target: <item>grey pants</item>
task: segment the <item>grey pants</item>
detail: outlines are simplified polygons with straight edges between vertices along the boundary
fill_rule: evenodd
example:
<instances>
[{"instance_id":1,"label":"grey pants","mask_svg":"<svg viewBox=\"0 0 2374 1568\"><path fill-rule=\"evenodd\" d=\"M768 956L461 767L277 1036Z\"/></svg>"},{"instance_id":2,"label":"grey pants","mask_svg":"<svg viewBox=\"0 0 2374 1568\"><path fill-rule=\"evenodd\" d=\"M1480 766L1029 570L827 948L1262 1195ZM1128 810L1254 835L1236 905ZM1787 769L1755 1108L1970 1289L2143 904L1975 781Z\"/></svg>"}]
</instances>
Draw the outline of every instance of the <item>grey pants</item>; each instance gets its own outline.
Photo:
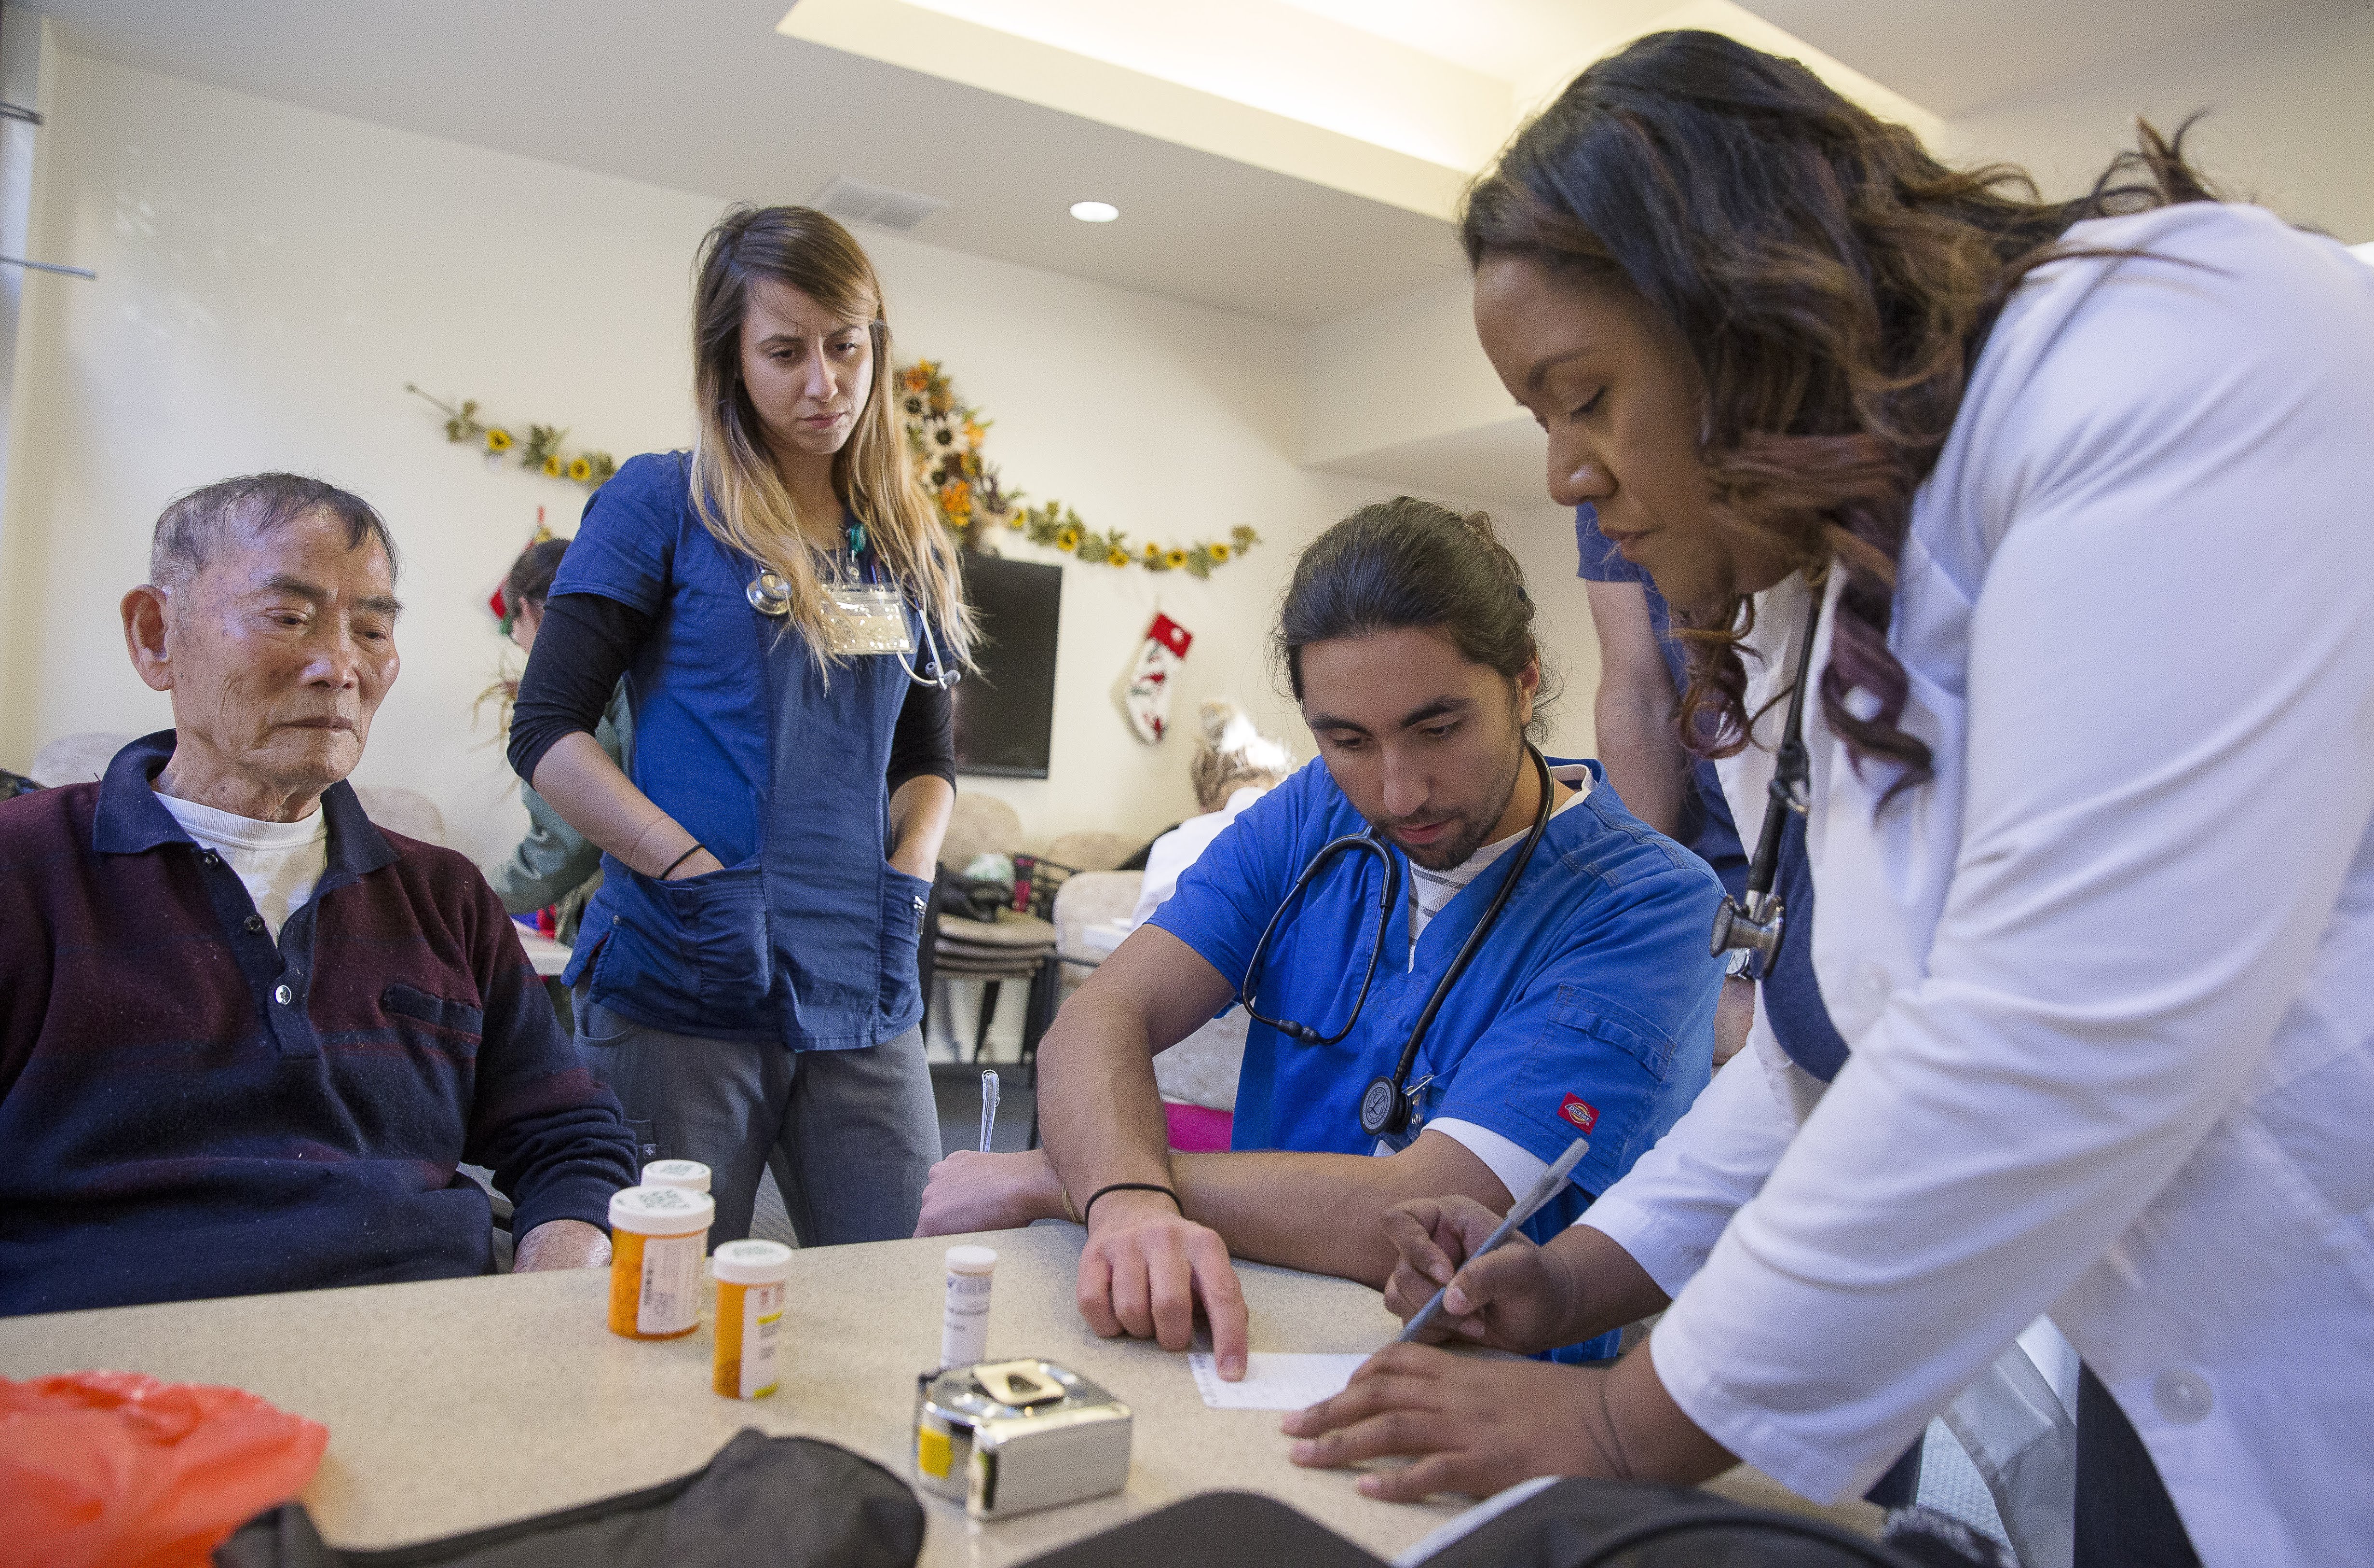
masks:
<instances>
[{"instance_id":1,"label":"grey pants","mask_svg":"<svg viewBox=\"0 0 2374 1568\"><path fill-rule=\"evenodd\" d=\"M576 1042L590 1070L617 1094L630 1120L650 1123L657 1158L692 1159L711 1166L716 1211L711 1244L746 1237L763 1170L771 1164L790 1218L804 1247L909 1237L916 1227L929 1168L941 1158L939 1126L921 1029L870 1048L794 1053L779 1044L718 1040L670 1032L639 1024L591 1000L581 988L576 996Z\"/></svg>"}]
</instances>

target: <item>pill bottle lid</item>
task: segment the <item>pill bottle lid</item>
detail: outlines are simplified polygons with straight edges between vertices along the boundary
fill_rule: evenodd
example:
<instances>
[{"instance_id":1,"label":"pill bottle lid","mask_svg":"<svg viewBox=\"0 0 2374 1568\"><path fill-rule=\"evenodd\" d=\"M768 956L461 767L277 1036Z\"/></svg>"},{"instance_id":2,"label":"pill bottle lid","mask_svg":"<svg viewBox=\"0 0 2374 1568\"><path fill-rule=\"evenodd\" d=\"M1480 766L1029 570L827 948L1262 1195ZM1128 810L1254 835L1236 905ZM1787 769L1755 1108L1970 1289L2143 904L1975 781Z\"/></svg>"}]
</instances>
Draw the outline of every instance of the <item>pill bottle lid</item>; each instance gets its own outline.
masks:
<instances>
[{"instance_id":1,"label":"pill bottle lid","mask_svg":"<svg viewBox=\"0 0 2374 1568\"><path fill-rule=\"evenodd\" d=\"M640 1185L647 1186L670 1186L700 1193L710 1193L711 1185L711 1168L701 1162L687 1160L662 1160L643 1165Z\"/></svg>"},{"instance_id":2,"label":"pill bottle lid","mask_svg":"<svg viewBox=\"0 0 2374 1568\"><path fill-rule=\"evenodd\" d=\"M723 1244L715 1249L712 1257L714 1278L722 1282L744 1285L767 1285L783 1281L791 1270L793 1256L791 1247L762 1240L746 1240Z\"/></svg>"},{"instance_id":3,"label":"pill bottle lid","mask_svg":"<svg viewBox=\"0 0 2374 1568\"><path fill-rule=\"evenodd\" d=\"M668 1186L642 1186L620 1189L610 1199L609 1215L611 1230L641 1234L671 1236L706 1230L714 1219L714 1201L708 1195Z\"/></svg>"},{"instance_id":4,"label":"pill bottle lid","mask_svg":"<svg viewBox=\"0 0 2374 1568\"><path fill-rule=\"evenodd\" d=\"M999 1256L993 1248L977 1245L958 1245L947 1248L944 1258L947 1271L970 1275L983 1275L993 1273Z\"/></svg>"}]
</instances>

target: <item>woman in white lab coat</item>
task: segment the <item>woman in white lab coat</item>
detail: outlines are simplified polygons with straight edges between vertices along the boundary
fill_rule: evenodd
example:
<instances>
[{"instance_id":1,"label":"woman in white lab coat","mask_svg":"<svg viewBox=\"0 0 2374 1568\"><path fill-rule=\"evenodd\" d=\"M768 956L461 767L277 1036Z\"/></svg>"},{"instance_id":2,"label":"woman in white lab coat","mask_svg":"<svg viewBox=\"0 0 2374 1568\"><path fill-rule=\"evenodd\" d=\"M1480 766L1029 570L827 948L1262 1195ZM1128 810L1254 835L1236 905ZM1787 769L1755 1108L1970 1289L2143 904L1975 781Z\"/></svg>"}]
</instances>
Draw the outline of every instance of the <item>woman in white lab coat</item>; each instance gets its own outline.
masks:
<instances>
[{"instance_id":1,"label":"woman in white lab coat","mask_svg":"<svg viewBox=\"0 0 2374 1568\"><path fill-rule=\"evenodd\" d=\"M1742 1458L1818 1501L1857 1494L2040 1313L2083 1354L2076 1561L2266 1565L2363 1561L2374 1527L2363 1452L2374 1421L2374 271L2262 210L2212 202L2179 151L2150 133L2089 201L2050 205L2009 171L1954 171L1797 66L1706 33L1657 35L1587 70L1472 193L1463 222L1481 340L1509 388L1548 429L1553 496L1582 504L1695 628L1685 739L1717 755L1743 836L1757 843L1811 611L1803 887L1785 890L1784 941L1807 943L1829 1021L1851 1053L1825 1084L1761 1009L1750 1043L1664 1141L1551 1247L1510 1246L1461 1273L1449 1303L1455 1333L1524 1350L1570 1341L1670 1305L1644 1346L1606 1372L1459 1360L1416 1346L1381 1354L1340 1398L1287 1420L1302 1463L1423 1455L1360 1483L1381 1496L1482 1491L1547 1471L1696 1480ZM1447 1200L1392 1219L1404 1261L1387 1299L1406 1315L1463 1260L1490 1219Z\"/></svg>"}]
</instances>

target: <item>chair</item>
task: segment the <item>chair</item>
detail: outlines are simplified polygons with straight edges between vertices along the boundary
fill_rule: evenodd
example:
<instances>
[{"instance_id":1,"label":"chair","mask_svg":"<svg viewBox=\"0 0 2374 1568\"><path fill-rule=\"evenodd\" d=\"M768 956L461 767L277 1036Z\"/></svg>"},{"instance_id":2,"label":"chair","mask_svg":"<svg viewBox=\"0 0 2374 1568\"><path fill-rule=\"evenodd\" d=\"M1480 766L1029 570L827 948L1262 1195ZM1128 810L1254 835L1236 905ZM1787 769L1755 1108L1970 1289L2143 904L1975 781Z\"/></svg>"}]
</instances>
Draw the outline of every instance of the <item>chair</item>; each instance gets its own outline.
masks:
<instances>
[{"instance_id":1,"label":"chair","mask_svg":"<svg viewBox=\"0 0 2374 1568\"><path fill-rule=\"evenodd\" d=\"M100 780L114 755L137 737L112 732L85 732L56 737L39 749L28 775L46 786L54 787Z\"/></svg>"},{"instance_id":2,"label":"chair","mask_svg":"<svg viewBox=\"0 0 2374 1568\"><path fill-rule=\"evenodd\" d=\"M355 792L370 820L379 828L441 847L448 844L441 811L431 799L415 790L398 786L357 786Z\"/></svg>"},{"instance_id":3,"label":"chair","mask_svg":"<svg viewBox=\"0 0 2374 1568\"><path fill-rule=\"evenodd\" d=\"M949 825L938 857L942 864L959 871L976 856L984 854L1014 855L1021 846L1023 834L1019 817L1009 804L993 796L959 791L957 795Z\"/></svg>"},{"instance_id":4,"label":"chair","mask_svg":"<svg viewBox=\"0 0 2374 1568\"><path fill-rule=\"evenodd\" d=\"M1052 912L1060 972L1056 984L1058 1009L1111 949L1087 939L1087 929L1130 914L1141 892L1144 873L1135 871L1084 870L1065 879L1056 892Z\"/></svg>"},{"instance_id":5,"label":"chair","mask_svg":"<svg viewBox=\"0 0 2374 1568\"><path fill-rule=\"evenodd\" d=\"M1104 872L1115 868L1133 853L1139 842L1115 833L1099 831L1065 833L1051 841L1043 858L1080 872Z\"/></svg>"},{"instance_id":6,"label":"chair","mask_svg":"<svg viewBox=\"0 0 2374 1568\"><path fill-rule=\"evenodd\" d=\"M956 914L940 914L936 929L934 968L936 978L980 980L983 987L973 1052L973 1060L981 1061L1005 981L1021 981L1031 986L1022 1043L1022 1060L1030 1061L1053 1011L1055 927L1044 919L1005 909L995 922L984 922Z\"/></svg>"}]
</instances>

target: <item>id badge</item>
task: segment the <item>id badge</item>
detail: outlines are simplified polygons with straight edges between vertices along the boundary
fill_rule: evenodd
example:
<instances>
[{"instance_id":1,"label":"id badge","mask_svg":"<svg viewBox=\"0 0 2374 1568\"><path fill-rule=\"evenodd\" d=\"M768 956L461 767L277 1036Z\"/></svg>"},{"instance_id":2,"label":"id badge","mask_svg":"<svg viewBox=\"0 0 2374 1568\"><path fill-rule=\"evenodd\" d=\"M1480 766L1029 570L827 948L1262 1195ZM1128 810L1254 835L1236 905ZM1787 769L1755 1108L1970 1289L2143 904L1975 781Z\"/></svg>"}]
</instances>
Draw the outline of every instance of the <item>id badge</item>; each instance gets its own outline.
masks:
<instances>
[{"instance_id":1,"label":"id badge","mask_svg":"<svg viewBox=\"0 0 2374 1568\"><path fill-rule=\"evenodd\" d=\"M887 584L836 584L822 587L823 639L827 653L836 657L866 654L902 654L913 652L915 645L900 593Z\"/></svg>"}]
</instances>

